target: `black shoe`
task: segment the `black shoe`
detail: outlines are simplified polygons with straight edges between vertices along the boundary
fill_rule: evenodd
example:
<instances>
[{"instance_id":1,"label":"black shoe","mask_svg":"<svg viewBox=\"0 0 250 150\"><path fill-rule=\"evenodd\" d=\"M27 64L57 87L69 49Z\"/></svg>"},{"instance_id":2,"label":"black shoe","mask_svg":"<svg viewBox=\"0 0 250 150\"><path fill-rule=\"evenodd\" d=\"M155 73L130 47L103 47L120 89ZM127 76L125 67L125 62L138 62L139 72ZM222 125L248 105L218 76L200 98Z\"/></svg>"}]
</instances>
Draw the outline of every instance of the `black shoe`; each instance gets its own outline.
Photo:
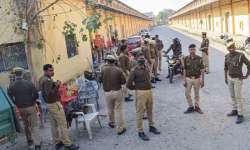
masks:
<instances>
[{"instance_id":1,"label":"black shoe","mask_svg":"<svg viewBox=\"0 0 250 150\"><path fill-rule=\"evenodd\" d=\"M152 82L151 83L155 84L156 82L156 80L154 79L150 81Z\"/></svg>"},{"instance_id":2,"label":"black shoe","mask_svg":"<svg viewBox=\"0 0 250 150\"><path fill-rule=\"evenodd\" d=\"M110 122L109 124L108 124L110 128L115 128L115 125Z\"/></svg>"},{"instance_id":3,"label":"black shoe","mask_svg":"<svg viewBox=\"0 0 250 150\"><path fill-rule=\"evenodd\" d=\"M199 108L201 107L196 106L195 108L195 112L198 112L199 114L203 114L203 111Z\"/></svg>"},{"instance_id":4,"label":"black shoe","mask_svg":"<svg viewBox=\"0 0 250 150\"><path fill-rule=\"evenodd\" d=\"M169 75L165 78L169 79L171 77Z\"/></svg>"},{"instance_id":5,"label":"black shoe","mask_svg":"<svg viewBox=\"0 0 250 150\"><path fill-rule=\"evenodd\" d=\"M186 114L193 113L194 111L194 107L190 107L183 113Z\"/></svg>"},{"instance_id":6,"label":"black shoe","mask_svg":"<svg viewBox=\"0 0 250 150\"><path fill-rule=\"evenodd\" d=\"M236 124L242 124L240 123L244 122L244 116L240 115L238 115L236 122Z\"/></svg>"},{"instance_id":7,"label":"black shoe","mask_svg":"<svg viewBox=\"0 0 250 150\"><path fill-rule=\"evenodd\" d=\"M64 145L65 144L61 141L55 145L55 149L57 150L60 150Z\"/></svg>"},{"instance_id":8,"label":"black shoe","mask_svg":"<svg viewBox=\"0 0 250 150\"><path fill-rule=\"evenodd\" d=\"M35 145L35 150L41 150L41 145Z\"/></svg>"},{"instance_id":9,"label":"black shoe","mask_svg":"<svg viewBox=\"0 0 250 150\"><path fill-rule=\"evenodd\" d=\"M150 140L148 136L143 132L139 132L138 135L143 141L149 141Z\"/></svg>"},{"instance_id":10,"label":"black shoe","mask_svg":"<svg viewBox=\"0 0 250 150\"><path fill-rule=\"evenodd\" d=\"M231 112L226 115L229 117L237 116L238 115L238 111L236 110L232 110Z\"/></svg>"},{"instance_id":11,"label":"black shoe","mask_svg":"<svg viewBox=\"0 0 250 150\"><path fill-rule=\"evenodd\" d=\"M66 147L65 145L64 150L77 150L81 147L71 144L73 145L67 146Z\"/></svg>"},{"instance_id":12,"label":"black shoe","mask_svg":"<svg viewBox=\"0 0 250 150\"><path fill-rule=\"evenodd\" d=\"M146 116L147 115L143 116L143 120L147 120L149 118Z\"/></svg>"},{"instance_id":13,"label":"black shoe","mask_svg":"<svg viewBox=\"0 0 250 150\"><path fill-rule=\"evenodd\" d=\"M33 141L31 140L30 140L26 143L28 143L28 146L32 146L33 145Z\"/></svg>"},{"instance_id":14,"label":"black shoe","mask_svg":"<svg viewBox=\"0 0 250 150\"><path fill-rule=\"evenodd\" d=\"M149 132L151 132L157 135L161 134L160 133L157 128L153 127L150 127L149 130Z\"/></svg>"},{"instance_id":15,"label":"black shoe","mask_svg":"<svg viewBox=\"0 0 250 150\"><path fill-rule=\"evenodd\" d=\"M124 129L116 134L121 135L123 134L127 131L125 127Z\"/></svg>"},{"instance_id":16,"label":"black shoe","mask_svg":"<svg viewBox=\"0 0 250 150\"><path fill-rule=\"evenodd\" d=\"M157 81L163 81L161 79L157 78L154 79Z\"/></svg>"},{"instance_id":17,"label":"black shoe","mask_svg":"<svg viewBox=\"0 0 250 150\"><path fill-rule=\"evenodd\" d=\"M157 88L155 86L151 86L152 89Z\"/></svg>"},{"instance_id":18,"label":"black shoe","mask_svg":"<svg viewBox=\"0 0 250 150\"><path fill-rule=\"evenodd\" d=\"M129 102L133 101L133 99L129 97L125 97L125 102Z\"/></svg>"}]
</instances>

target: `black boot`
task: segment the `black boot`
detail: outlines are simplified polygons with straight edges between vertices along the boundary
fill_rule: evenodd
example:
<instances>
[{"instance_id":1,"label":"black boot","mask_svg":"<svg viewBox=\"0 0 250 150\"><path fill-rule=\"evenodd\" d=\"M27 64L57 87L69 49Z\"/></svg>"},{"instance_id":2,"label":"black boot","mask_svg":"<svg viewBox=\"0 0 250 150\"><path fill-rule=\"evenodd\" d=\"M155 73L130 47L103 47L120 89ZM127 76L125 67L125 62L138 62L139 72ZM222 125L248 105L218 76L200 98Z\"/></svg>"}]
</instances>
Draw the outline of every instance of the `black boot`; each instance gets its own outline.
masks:
<instances>
[{"instance_id":1,"label":"black boot","mask_svg":"<svg viewBox=\"0 0 250 150\"><path fill-rule=\"evenodd\" d=\"M153 127L150 127L149 130L149 132L151 132L157 135L161 134L160 133L157 128Z\"/></svg>"},{"instance_id":2,"label":"black boot","mask_svg":"<svg viewBox=\"0 0 250 150\"><path fill-rule=\"evenodd\" d=\"M55 145L55 149L57 150L60 150L64 145L65 144L61 141Z\"/></svg>"},{"instance_id":3,"label":"black boot","mask_svg":"<svg viewBox=\"0 0 250 150\"><path fill-rule=\"evenodd\" d=\"M77 150L81 147L71 144L73 145L67 146L66 147L65 145L64 150Z\"/></svg>"},{"instance_id":4,"label":"black boot","mask_svg":"<svg viewBox=\"0 0 250 150\"><path fill-rule=\"evenodd\" d=\"M35 150L41 150L41 145L35 145Z\"/></svg>"},{"instance_id":5,"label":"black boot","mask_svg":"<svg viewBox=\"0 0 250 150\"><path fill-rule=\"evenodd\" d=\"M236 110L232 110L231 112L226 115L229 117L237 116L238 115L238 111Z\"/></svg>"},{"instance_id":6,"label":"black boot","mask_svg":"<svg viewBox=\"0 0 250 150\"><path fill-rule=\"evenodd\" d=\"M183 113L186 114L193 113L194 111L194 107L192 107L194 106L190 107Z\"/></svg>"},{"instance_id":7,"label":"black boot","mask_svg":"<svg viewBox=\"0 0 250 150\"><path fill-rule=\"evenodd\" d=\"M143 132L139 132L138 135L143 141L149 141L150 140L148 136Z\"/></svg>"},{"instance_id":8,"label":"black boot","mask_svg":"<svg viewBox=\"0 0 250 150\"><path fill-rule=\"evenodd\" d=\"M125 102L130 102L134 100L130 97L125 97Z\"/></svg>"},{"instance_id":9,"label":"black boot","mask_svg":"<svg viewBox=\"0 0 250 150\"><path fill-rule=\"evenodd\" d=\"M242 115L238 115L237 117L236 124L242 124L240 123L244 122L244 116Z\"/></svg>"},{"instance_id":10,"label":"black boot","mask_svg":"<svg viewBox=\"0 0 250 150\"><path fill-rule=\"evenodd\" d=\"M154 79L157 81L163 81L157 77L157 78Z\"/></svg>"},{"instance_id":11,"label":"black boot","mask_svg":"<svg viewBox=\"0 0 250 150\"><path fill-rule=\"evenodd\" d=\"M150 82L155 84L156 82L155 78L151 80L152 81Z\"/></svg>"}]
</instances>

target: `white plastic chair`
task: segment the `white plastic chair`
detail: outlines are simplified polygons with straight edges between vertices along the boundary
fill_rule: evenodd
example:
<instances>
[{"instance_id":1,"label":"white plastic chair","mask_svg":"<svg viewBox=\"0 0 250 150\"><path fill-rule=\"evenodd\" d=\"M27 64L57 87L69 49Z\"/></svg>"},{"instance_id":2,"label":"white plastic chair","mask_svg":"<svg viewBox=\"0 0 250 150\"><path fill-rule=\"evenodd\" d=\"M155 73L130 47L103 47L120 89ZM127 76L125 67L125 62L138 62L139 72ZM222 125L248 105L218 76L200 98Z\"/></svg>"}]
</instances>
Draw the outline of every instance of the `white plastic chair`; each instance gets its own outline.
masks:
<instances>
[{"instance_id":1,"label":"white plastic chair","mask_svg":"<svg viewBox=\"0 0 250 150\"><path fill-rule=\"evenodd\" d=\"M78 124L83 123L83 124L87 129L87 131L89 135L89 139L92 140L93 136L92 137L91 122L96 119L98 122L101 128L102 128L102 127L99 117L99 112L97 112L94 104L84 104L84 106L90 107L92 110L92 112L85 114L82 112L75 112L74 114L78 116L75 118L75 122L76 128L79 134L80 131L78 127Z\"/></svg>"}]
</instances>

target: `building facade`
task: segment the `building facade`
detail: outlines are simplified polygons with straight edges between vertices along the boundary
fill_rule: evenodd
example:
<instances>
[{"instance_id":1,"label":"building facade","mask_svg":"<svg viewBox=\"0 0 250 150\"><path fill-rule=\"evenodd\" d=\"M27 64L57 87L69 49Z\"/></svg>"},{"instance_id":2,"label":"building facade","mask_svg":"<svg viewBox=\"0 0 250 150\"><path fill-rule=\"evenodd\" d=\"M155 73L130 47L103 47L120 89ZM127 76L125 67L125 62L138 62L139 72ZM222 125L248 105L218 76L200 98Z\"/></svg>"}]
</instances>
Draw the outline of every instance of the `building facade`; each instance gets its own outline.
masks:
<instances>
[{"instance_id":1,"label":"building facade","mask_svg":"<svg viewBox=\"0 0 250 150\"><path fill-rule=\"evenodd\" d=\"M249 28L250 26L250 0L194 0L179 10L173 15L169 18L172 25L177 25L175 26L181 25L187 28L192 29L203 31L208 31L218 33L228 33L232 35L236 35L249 36L250 32Z\"/></svg>"},{"instance_id":2,"label":"building facade","mask_svg":"<svg viewBox=\"0 0 250 150\"><path fill-rule=\"evenodd\" d=\"M43 11L38 14L36 20L32 26L27 26L27 16L25 16L26 11L23 8L25 1L13 0L0 0L0 11L1 15L0 24L0 85L7 86L9 83L9 73L13 67L22 67L32 72L34 82L38 80L42 74L42 68L43 64L49 63L54 65L55 73L55 79L61 80L62 82L66 82L82 74L86 70L91 69L92 61L91 43L88 35L89 35L82 22L85 18L89 16L87 5L81 0L49 0L39 1L34 7L30 7L29 11L35 10L35 12ZM120 1L115 0L110 4L104 8L100 7L101 3L97 3L97 5L102 13L101 15L104 19L106 15L112 15L112 20L106 22L102 24L101 28L98 32L107 39L110 39L111 32L115 29L118 31L119 38L125 38L136 33L142 28L149 26L150 22L144 15L133 9ZM74 35L68 36L65 32L71 29L72 26ZM87 40L83 41L82 38L82 34L87 34ZM106 0L101 0L102 3L106 3ZM31 0L31 2L38 2L35 0ZM31 18L35 16L31 14ZM71 26L67 26L69 23Z\"/></svg>"}]
</instances>

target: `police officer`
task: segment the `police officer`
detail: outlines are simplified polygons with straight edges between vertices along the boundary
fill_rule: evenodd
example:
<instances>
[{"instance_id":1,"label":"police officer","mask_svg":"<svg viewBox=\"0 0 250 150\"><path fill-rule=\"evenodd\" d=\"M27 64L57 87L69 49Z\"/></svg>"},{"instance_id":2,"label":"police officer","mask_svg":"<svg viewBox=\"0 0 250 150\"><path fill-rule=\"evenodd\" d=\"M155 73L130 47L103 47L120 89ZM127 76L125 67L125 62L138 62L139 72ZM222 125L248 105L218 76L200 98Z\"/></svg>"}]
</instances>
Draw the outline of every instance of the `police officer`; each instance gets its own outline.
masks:
<instances>
[{"instance_id":1,"label":"police officer","mask_svg":"<svg viewBox=\"0 0 250 150\"><path fill-rule=\"evenodd\" d=\"M102 67L101 74L101 80L103 83L103 87L105 94L108 112L109 120L109 125L111 128L115 128L115 112L117 112L119 117L118 118L117 134L120 135L126 132L124 117L123 106L123 98L122 87L126 82L126 81L125 77L121 69L115 65L116 58L112 55L108 55L106 59L108 64L107 64Z\"/></svg>"},{"instance_id":2,"label":"police officer","mask_svg":"<svg viewBox=\"0 0 250 150\"><path fill-rule=\"evenodd\" d=\"M208 55L209 49L209 39L207 38L207 34L206 32L202 32L202 40L200 50L202 51L202 55L203 63L205 67L205 71L208 75L209 71L209 53Z\"/></svg>"},{"instance_id":3,"label":"police officer","mask_svg":"<svg viewBox=\"0 0 250 150\"><path fill-rule=\"evenodd\" d=\"M194 112L195 111L201 114L203 114L202 110L200 108L200 94L199 96L200 88L204 88L204 67L202 59L200 56L196 55L196 46L195 44L191 44L189 47L189 52L190 54L184 58L184 75L183 73L184 87L186 88L185 93L187 101L189 106L187 110L184 112L185 114ZM195 105L193 105L191 94L192 87L193 89L194 87L195 99Z\"/></svg>"},{"instance_id":4,"label":"police officer","mask_svg":"<svg viewBox=\"0 0 250 150\"><path fill-rule=\"evenodd\" d=\"M126 80L128 76L131 69L131 68L130 60L126 53L127 49L127 47L128 46L125 45L121 46L120 50L120 54L118 58L119 60L119 65L123 72L126 78ZM128 88L127 90L126 86L123 87L124 91L125 101L127 102L132 101L134 100L130 97L133 95L129 94Z\"/></svg>"},{"instance_id":5,"label":"police officer","mask_svg":"<svg viewBox=\"0 0 250 150\"><path fill-rule=\"evenodd\" d=\"M19 109L21 117L24 123L26 139L29 146L29 148L33 148L35 145L35 150L40 150L41 148L41 137L39 131L38 120L36 112L36 101L38 98L38 93L33 83L29 81L24 80L23 77L23 71L25 71L21 68L17 68L14 72L16 77L16 81L12 84L10 86L8 90L8 93L13 102Z\"/></svg>"},{"instance_id":6,"label":"police officer","mask_svg":"<svg viewBox=\"0 0 250 150\"><path fill-rule=\"evenodd\" d=\"M158 56L157 50L155 44L155 40L150 40L149 38L148 42L149 40L149 44L150 56L151 56L150 60L151 64L150 66L151 80L152 83L156 83L157 71L155 71L155 66L157 66L156 61L158 58L157 54Z\"/></svg>"},{"instance_id":7,"label":"police officer","mask_svg":"<svg viewBox=\"0 0 250 150\"><path fill-rule=\"evenodd\" d=\"M250 73L250 63L249 61L244 54L241 53L236 51L234 42L230 42L227 44L227 48L229 52L230 53L225 56L225 66L224 71L225 69L225 81L229 88L230 93L233 104L233 108L232 112L228 114L229 118L231 116L237 116L237 120L236 123L239 124L243 122L244 120L244 104L243 91L242 93L243 87L243 80L247 79L249 77ZM244 76L242 71L243 65L244 64L247 66L248 70L246 75Z\"/></svg>"},{"instance_id":8,"label":"police officer","mask_svg":"<svg viewBox=\"0 0 250 150\"><path fill-rule=\"evenodd\" d=\"M44 74L44 76L40 78L39 82L39 86L47 106L48 111L51 125L51 127L53 142L55 145L55 149L57 150L62 149L63 145L65 150L75 150L79 149L79 146L74 145L70 139L64 110L61 104L60 99L59 87L61 83L60 81L55 81L51 78L54 76L54 69L52 65L51 64L47 64L43 66ZM61 141L60 136L60 128L62 132L62 135L63 141Z\"/></svg>"},{"instance_id":9,"label":"police officer","mask_svg":"<svg viewBox=\"0 0 250 150\"><path fill-rule=\"evenodd\" d=\"M145 63L145 59L143 55L138 56L138 64L131 72L128 79L127 83L127 87L131 90L135 90L136 94L136 117L138 136L143 140L148 142L149 138L144 132L143 127L143 117L145 110L147 113L149 124L149 131L155 134L160 134L160 133L155 127L155 125L153 117L153 97L152 88L150 80L151 80L149 70Z\"/></svg>"},{"instance_id":10,"label":"police officer","mask_svg":"<svg viewBox=\"0 0 250 150\"><path fill-rule=\"evenodd\" d=\"M146 65L147 63L149 68L150 67L152 63L151 60L151 55L150 51L149 44L148 40L144 40L143 43L141 50L143 55L144 55L144 57L146 60Z\"/></svg>"},{"instance_id":11,"label":"police officer","mask_svg":"<svg viewBox=\"0 0 250 150\"><path fill-rule=\"evenodd\" d=\"M162 40L159 39L159 35L155 35L156 45L158 52L158 70L161 71L162 70L161 65L162 67L162 50L164 47Z\"/></svg>"}]
</instances>

